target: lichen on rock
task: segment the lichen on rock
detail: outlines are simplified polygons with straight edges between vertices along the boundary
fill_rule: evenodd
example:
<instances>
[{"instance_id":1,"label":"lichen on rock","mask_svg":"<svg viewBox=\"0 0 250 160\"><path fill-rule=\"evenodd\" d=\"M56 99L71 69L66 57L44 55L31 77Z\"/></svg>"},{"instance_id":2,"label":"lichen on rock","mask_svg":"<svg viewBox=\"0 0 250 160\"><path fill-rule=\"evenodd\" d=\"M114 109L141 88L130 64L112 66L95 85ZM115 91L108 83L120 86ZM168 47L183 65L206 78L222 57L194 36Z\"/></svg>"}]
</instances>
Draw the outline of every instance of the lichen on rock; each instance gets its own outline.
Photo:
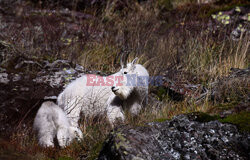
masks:
<instances>
[{"instance_id":1,"label":"lichen on rock","mask_svg":"<svg viewBox=\"0 0 250 160\"><path fill-rule=\"evenodd\" d=\"M117 128L109 135L107 140L104 144L103 148L99 156L99 160L119 159L123 160L140 159L150 160L161 159L161 160L190 159L239 159L243 160L250 156L248 151L249 147L249 134L245 133L245 134L239 132L236 126L229 124L224 124L216 120L214 121L209 121L214 119L206 116L205 122L196 121L205 117L204 115L200 116L196 112L195 114L181 115L176 116L172 120L163 122L156 122L148 123L147 126L139 127L133 127L128 125L124 125Z\"/></svg>"}]
</instances>

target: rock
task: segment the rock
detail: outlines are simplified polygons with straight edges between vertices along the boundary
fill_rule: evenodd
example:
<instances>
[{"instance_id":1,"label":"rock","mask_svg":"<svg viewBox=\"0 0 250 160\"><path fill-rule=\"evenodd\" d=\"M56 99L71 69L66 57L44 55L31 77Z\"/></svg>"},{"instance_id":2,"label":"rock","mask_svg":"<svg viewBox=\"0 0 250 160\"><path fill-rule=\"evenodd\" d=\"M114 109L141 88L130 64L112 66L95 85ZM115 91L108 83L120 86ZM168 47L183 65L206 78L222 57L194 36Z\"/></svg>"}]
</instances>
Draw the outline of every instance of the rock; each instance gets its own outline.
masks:
<instances>
[{"instance_id":1,"label":"rock","mask_svg":"<svg viewBox=\"0 0 250 160\"><path fill-rule=\"evenodd\" d=\"M235 125L219 123L219 121L199 122L197 117L194 113L189 115L179 115L175 117L170 121L149 123L144 126L133 127L128 125L121 126L117 128L112 132L109 135L103 146L102 150L99 155L99 160L109 160L114 159L129 160L133 159L134 160L138 159L143 160L154 160L158 159L163 160L174 160L183 159L187 160L198 159L206 159L217 160L228 159L243 160L247 159L250 155L249 149L250 135L246 133L240 133Z\"/></svg>"},{"instance_id":2,"label":"rock","mask_svg":"<svg viewBox=\"0 0 250 160\"><path fill-rule=\"evenodd\" d=\"M13 82L20 81L22 77L20 74L15 74L13 75L12 76L12 80Z\"/></svg>"},{"instance_id":3,"label":"rock","mask_svg":"<svg viewBox=\"0 0 250 160\"><path fill-rule=\"evenodd\" d=\"M4 83L7 84L9 82L8 75L7 73L0 73L0 83Z\"/></svg>"},{"instance_id":4,"label":"rock","mask_svg":"<svg viewBox=\"0 0 250 160\"><path fill-rule=\"evenodd\" d=\"M21 61L20 63L16 64L15 69L17 69L24 68L29 70L40 69L42 68L42 65L37 62L32 61L28 60L30 61L26 60Z\"/></svg>"},{"instance_id":5,"label":"rock","mask_svg":"<svg viewBox=\"0 0 250 160\"><path fill-rule=\"evenodd\" d=\"M29 76L25 76L20 79L21 80L15 81L10 80L7 84L0 83L0 89L1 87L0 94L1 94L0 101L1 101L0 108L0 117L1 135L7 135L12 132L15 128L31 122L44 99L45 96L51 96L58 95L63 88L53 88L45 83L37 83L33 81Z\"/></svg>"},{"instance_id":6,"label":"rock","mask_svg":"<svg viewBox=\"0 0 250 160\"><path fill-rule=\"evenodd\" d=\"M84 67L80 65L76 64L75 70L81 72L85 71L84 70Z\"/></svg>"},{"instance_id":7,"label":"rock","mask_svg":"<svg viewBox=\"0 0 250 160\"><path fill-rule=\"evenodd\" d=\"M44 82L48 84L52 87L64 87L73 80L81 76L84 71L84 68L76 63L75 68L74 67L68 60L57 60L49 64L49 62L47 61L43 61L44 65L43 69L39 72L38 71L37 77L32 80L35 82L40 83L44 83Z\"/></svg>"},{"instance_id":8,"label":"rock","mask_svg":"<svg viewBox=\"0 0 250 160\"><path fill-rule=\"evenodd\" d=\"M216 2L216 0L197 0L197 3L200 4L205 4L212 3Z\"/></svg>"},{"instance_id":9,"label":"rock","mask_svg":"<svg viewBox=\"0 0 250 160\"><path fill-rule=\"evenodd\" d=\"M46 69L56 71L60 70L67 69L71 67L70 62L67 60L57 60L51 63L47 62L46 63L45 68L48 68Z\"/></svg>"},{"instance_id":10,"label":"rock","mask_svg":"<svg viewBox=\"0 0 250 160\"><path fill-rule=\"evenodd\" d=\"M39 108L42 102L46 100L51 100L56 101L58 95L67 84L82 74L83 74L83 67L77 64L77 69L74 69L74 67L69 61L65 60L58 60L54 62L50 63L46 61L38 62L31 60L24 57L19 58L15 58L14 62L17 62L16 65L12 65L5 69L0 67L0 89L1 87L0 94L1 94L0 99L0 126L1 135L3 134L7 135L11 132L16 128L33 121L35 114Z\"/></svg>"}]
</instances>

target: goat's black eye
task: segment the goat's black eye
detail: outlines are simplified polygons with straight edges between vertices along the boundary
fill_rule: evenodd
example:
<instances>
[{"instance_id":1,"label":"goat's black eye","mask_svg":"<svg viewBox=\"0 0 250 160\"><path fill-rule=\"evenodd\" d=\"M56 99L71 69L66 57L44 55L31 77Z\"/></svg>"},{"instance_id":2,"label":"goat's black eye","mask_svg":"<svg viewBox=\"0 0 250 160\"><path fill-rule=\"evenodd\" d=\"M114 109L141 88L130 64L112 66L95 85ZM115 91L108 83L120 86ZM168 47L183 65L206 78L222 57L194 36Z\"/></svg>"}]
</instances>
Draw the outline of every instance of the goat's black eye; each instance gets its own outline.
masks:
<instances>
[{"instance_id":1,"label":"goat's black eye","mask_svg":"<svg viewBox=\"0 0 250 160\"><path fill-rule=\"evenodd\" d=\"M124 72L124 74L127 74L129 72Z\"/></svg>"}]
</instances>

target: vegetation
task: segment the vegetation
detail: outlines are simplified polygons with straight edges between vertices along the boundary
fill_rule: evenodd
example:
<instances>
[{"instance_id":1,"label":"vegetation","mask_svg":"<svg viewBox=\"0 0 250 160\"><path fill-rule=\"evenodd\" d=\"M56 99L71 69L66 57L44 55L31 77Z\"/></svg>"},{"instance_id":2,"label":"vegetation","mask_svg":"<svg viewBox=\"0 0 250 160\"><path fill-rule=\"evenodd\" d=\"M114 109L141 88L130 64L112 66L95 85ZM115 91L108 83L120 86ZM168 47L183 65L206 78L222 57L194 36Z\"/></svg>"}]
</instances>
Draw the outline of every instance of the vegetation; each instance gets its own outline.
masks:
<instances>
[{"instance_id":1,"label":"vegetation","mask_svg":"<svg viewBox=\"0 0 250 160\"><path fill-rule=\"evenodd\" d=\"M227 117L223 119L218 120L221 122L228 123L229 123L237 125L240 130L240 131L244 132L248 132L249 134L250 130L250 113L248 112L239 112L241 113L237 114L230 115Z\"/></svg>"},{"instance_id":2,"label":"vegetation","mask_svg":"<svg viewBox=\"0 0 250 160\"><path fill-rule=\"evenodd\" d=\"M230 3L225 3L221 0L214 4L198 4L193 0L160 0L156 1L150 0L143 2L129 0L125 1L117 1L109 0L104 4L89 6L80 9L72 3L70 10L76 12L69 14L60 6L36 3L32 1L26 1L21 5L22 11L17 10L13 15L2 18L10 27L0 28L0 46L7 46L7 54L0 58L2 60L1 67L12 70L16 61L10 61L14 57L24 56L32 59L53 61L57 59L67 59L74 63L79 63L87 70L97 70L107 73L115 72L119 66L119 60L121 53L128 53L128 60L139 56L139 63L146 65L151 75L163 75L168 71L170 77L177 78L196 84L200 83L208 87L209 82L213 81L229 74L231 68L249 68L249 36L243 33L238 41L234 41L229 37L234 24L227 25L215 23L211 14L237 6L245 6L249 7L250 3L246 1L231 0ZM6 140L0 140L0 159L13 159L23 157L27 159L53 159L66 160L83 158L84 159L96 159L104 141L111 129L104 119L83 119L81 128L85 136L82 142L76 142L64 149L54 148L42 148L38 146L37 141L31 128L31 123L19 128ZM172 101L165 90L161 88L157 90L156 98L163 103L159 104L151 104L136 117L128 116L127 124L136 125L143 125L147 122L155 121L160 122L171 118L177 114L199 112L204 112L199 119L204 122L217 119L223 122L228 122L238 125L242 131L249 131L249 112L243 112L221 119L217 116L210 116L205 113L218 115L218 111L228 110L238 104L241 99L237 98L238 93L245 96L249 93L249 88L233 88L229 90L231 94L227 102L219 104L206 100L199 105L186 100L182 101ZM8 18L12 18L18 24L7 23ZM37 11L28 11L29 6ZM210 29L208 23L213 27L219 27L215 29ZM50 12L53 8L56 12ZM11 11L6 10L6 14ZM65 11L64 15L60 11ZM85 17L81 19L79 15Z\"/></svg>"}]
</instances>

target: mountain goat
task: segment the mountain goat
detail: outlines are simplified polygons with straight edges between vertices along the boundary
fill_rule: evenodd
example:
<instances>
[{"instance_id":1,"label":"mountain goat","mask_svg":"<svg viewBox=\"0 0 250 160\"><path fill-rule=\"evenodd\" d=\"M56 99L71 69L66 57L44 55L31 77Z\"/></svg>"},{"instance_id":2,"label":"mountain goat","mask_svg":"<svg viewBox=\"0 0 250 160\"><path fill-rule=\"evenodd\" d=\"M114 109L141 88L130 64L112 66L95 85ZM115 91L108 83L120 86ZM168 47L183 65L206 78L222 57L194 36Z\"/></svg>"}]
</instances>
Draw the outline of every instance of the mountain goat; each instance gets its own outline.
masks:
<instances>
[{"instance_id":1,"label":"mountain goat","mask_svg":"<svg viewBox=\"0 0 250 160\"><path fill-rule=\"evenodd\" d=\"M54 138L57 138L59 146L64 147L70 144L70 143L74 138L81 139L83 136L81 131L79 128L71 126L64 111L58 106L52 102L48 101L43 103L38 111L34 121L33 127L36 132L37 130L38 136L39 144L44 147L54 147Z\"/></svg>"},{"instance_id":2,"label":"mountain goat","mask_svg":"<svg viewBox=\"0 0 250 160\"><path fill-rule=\"evenodd\" d=\"M87 74L75 80L68 85L65 89L58 97L57 101L59 106L66 112L67 116L70 120L71 126L77 127L81 112L86 116L94 116L107 113L107 117L112 126L116 119L124 120L124 110L127 110L133 114L138 114L143 105L147 104L148 88L148 79L149 75L146 69L140 64L136 64L137 58L130 62L125 68L121 60L121 70L118 72L109 76L103 77L95 75Z\"/></svg>"}]
</instances>

